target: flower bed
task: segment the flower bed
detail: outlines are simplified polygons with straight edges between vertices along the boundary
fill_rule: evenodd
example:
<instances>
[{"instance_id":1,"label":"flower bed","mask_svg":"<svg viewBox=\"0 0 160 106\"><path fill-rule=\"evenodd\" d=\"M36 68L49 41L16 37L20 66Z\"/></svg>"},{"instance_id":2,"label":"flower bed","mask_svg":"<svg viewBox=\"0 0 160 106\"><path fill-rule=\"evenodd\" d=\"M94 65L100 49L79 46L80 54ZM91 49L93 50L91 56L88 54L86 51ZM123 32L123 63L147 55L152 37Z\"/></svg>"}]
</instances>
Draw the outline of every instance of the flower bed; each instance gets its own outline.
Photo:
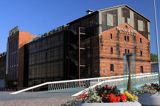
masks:
<instances>
[{"instance_id":1,"label":"flower bed","mask_svg":"<svg viewBox=\"0 0 160 106\"><path fill-rule=\"evenodd\" d=\"M152 84L147 84L143 85L140 89L136 90L136 93L139 94L149 93L150 94L154 94L158 92L160 92L160 86L158 84L150 83Z\"/></svg>"},{"instance_id":2,"label":"flower bed","mask_svg":"<svg viewBox=\"0 0 160 106\"><path fill-rule=\"evenodd\" d=\"M93 89L88 91L89 92L85 92L79 95L74 101L66 103L69 105L61 105L64 106L141 106L141 105L138 101L137 103L138 97L131 93L127 91L126 91L122 93L121 93L119 89L118 90L116 86L111 87L113 86L104 85L106 86L97 86Z\"/></svg>"},{"instance_id":3,"label":"flower bed","mask_svg":"<svg viewBox=\"0 0 160 106\"><path fill-rule=\"evenodd\" d=\"M115 85L114 87L106 85L106 86L101 87L101 86L94 87L96 88L92 90L89 90L89 92L80 94L79 97L80 100L87 103L110 103L121 102L125 102L130 101L128 102L133 102L138 100L138 97L133 94L132 94L127 91L123 92L125 93L120 93L120 91Z\"/></svg>"},{"instance_id":4,"label":"flower bed","mask_svg":"<svg viewBox=\"0 0 160 106\"><path fill-rule=\"evenodd\" d=\"M141 104L140 103L135 101L136 102L126 102L112 103L84 103L78 106L141 106Z\"/></svg>"},{"instance_id":5,"label":"flower bed","mask_svg":"<svg viewBox=\"0 0 160 106\"><path fill-rule=\"evenodd\" d=\"M143 86L138 90L136 90L136 92L139 98L139 102L143 105L158 106L160 106L160 100L159 102L160 98L160 94L159 96L160 88L160 86L157 84L152 84L154 83L150 84L146 85L148 84L146 84Z\"/></svg>"}]
</instances>

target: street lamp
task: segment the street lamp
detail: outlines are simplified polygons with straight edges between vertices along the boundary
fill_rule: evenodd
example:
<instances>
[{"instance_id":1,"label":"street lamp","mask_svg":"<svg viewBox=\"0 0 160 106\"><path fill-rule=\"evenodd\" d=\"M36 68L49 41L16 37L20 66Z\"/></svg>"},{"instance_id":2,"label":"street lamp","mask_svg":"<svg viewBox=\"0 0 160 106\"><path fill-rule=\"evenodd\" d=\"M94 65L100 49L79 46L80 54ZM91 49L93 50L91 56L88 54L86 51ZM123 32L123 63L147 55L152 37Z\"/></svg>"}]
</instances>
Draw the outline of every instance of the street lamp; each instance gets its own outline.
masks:
<instances>
[{"instance_id":1,"label":"street lamp","mask_svg":"<svg viewBox=\"0 0 160 106\"><path fill-rule=\"evenodd\" d=\"M132 55L133 54L126 54L126 58L128 66L128 79L127 90L130 91L131 91L132 87L131 75L131 73L132 75L130 66L131 64L131 59L130 59Z\"/></svg>"},{"instance_id":2,"label":"street lamp","mask_svg":"<svg viewBox=\"0 0 160 106\"><path fill-rule=\"evenodd\" d=\"M156 0L154 0L154 15L155 21L155 25L156 29L155 27L156 35L156 39L157 45L158 59L158 63L159 71L158 72L159 84L160 86L160 55L159 57L160 52L159 47L159 43L158 30L157 19L157 15L156 4Z\"/></svg>"}]
</instances>

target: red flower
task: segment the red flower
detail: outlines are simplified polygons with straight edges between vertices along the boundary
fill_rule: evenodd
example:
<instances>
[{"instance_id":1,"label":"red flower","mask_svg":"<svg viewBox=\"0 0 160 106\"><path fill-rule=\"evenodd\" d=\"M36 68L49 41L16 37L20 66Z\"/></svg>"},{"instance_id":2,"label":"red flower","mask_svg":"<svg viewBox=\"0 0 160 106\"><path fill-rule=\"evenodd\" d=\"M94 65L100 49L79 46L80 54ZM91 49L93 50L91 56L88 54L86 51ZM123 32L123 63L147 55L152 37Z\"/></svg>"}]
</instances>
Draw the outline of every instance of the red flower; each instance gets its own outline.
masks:
<instances>
[{"instance_id":1,"label":"red flower","mask_svg":"<svg viewBox=\"0 0 160 106\"><path fill-rule=\"evenodd\" d=\"M116 98L116 102L120 102L121 99L120 96L117 96Z\"/></svg>"},{"instance_id":2,"label":"red flower","mask_svg":"<svg viewBox=\"0 0 160 106\"><path fill-rule=\"evenodd\" d=\"M112 102L117 102L117 99L115 95L113 94L109 94L108 97L109 101Z\"/></svg>"},{"instance_id":3,"label":"red flower","mask_svg":"<svg viewBox=\"0 0 160 106\"><path fill-rule=\"evenodd\" d=\"M126 102L127 100L127 98L125 94L121 94L120 97L120 98L122 102Z\"/></svg>"},{"instance_id":4,"label":"red flower","mask_svg":"<svg viewBox=\"0 0 160 106\"><path fill-rule=\"evenodd\" d=\"M106 89L111 89L112 87L113 86L109 86L107 85L103 87Z\"/></svg>"},{"instance_id":5,"label":"red flower","mask_svg":"<svg viewBox=\"0 0 160 106\"><path fill-rule=\"evenodd\" d=\"M83 93L79 95L79 98L83 100L87 99L88 95L89 94Z\"/></svg>"}]
</instances>

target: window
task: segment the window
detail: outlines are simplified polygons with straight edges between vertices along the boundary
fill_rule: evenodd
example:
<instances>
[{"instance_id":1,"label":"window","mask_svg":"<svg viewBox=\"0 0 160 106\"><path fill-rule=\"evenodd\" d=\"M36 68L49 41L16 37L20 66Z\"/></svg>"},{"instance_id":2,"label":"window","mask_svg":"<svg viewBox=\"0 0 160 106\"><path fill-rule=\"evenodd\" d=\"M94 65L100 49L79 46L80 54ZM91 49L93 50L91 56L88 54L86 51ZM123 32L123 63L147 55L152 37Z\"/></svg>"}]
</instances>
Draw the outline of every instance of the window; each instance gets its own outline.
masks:
<instances>
[{"instance_id":1,"label":"window","mask_svg":"<svg viewBox=\"0 0 160 106\"><path fill-rule=\"evenodd\" d=\"M142 20L138 20L138 30L140 31L144 31L144 25Z\"/></svg>"},{"instance_id":2,"label":"window","mask_svg":"<svg viewBox=\"0 0 160 106\"><path fill-rule=\"evenodd\" d=\"M131 25L131 19L129 18L127 18L127 23Z\"/></svg>"},{"instance_id":3,"label":"window","mask_svg":"<svg viewBox=\"0 0 160 106\"><path fill-rule=\"evenodd\" d=\"M107 25L112 26L113 26L113 15L108 13L107 16Z\"/></svg>"},{"instance_id":4,"label":"window","mask_svg":"<svg viewBox=\"0 0 160 106\"><path fill-rule=\"evenodd\" d=\"M143 73L144 73L143 66L140 66L140 72Z\"/></svg>"},{"instance_id":5,"label":"window","mask_svg":"<svg viewBox=\"0 0 160 106\"><path fill-rule=\"evenodd\" d=\"M126 48L125 50L125 54L127 54L128 53Z\"/></svg>"},{"instance_id":6,"label":"window","mask_svg":"<svg viewBox=\"0 0 160 106\"><path fill-rule=\"evenodd\" d=\"M129 42L129 36L124 36L124 40L128 42Z\"/></svg>"},{"instance_id":7,"label":"window","mask_svg":"<svg viewBox=\"0 0 160 106\"><path fill-rule=\"evenodd\" d=\"M125 23L125 17L122 17L121 21L123 22L121 23Z\"/></svg>"},{"instance_id":8,"label":"window","mask_svg":"<svg viewBox=\"0 0 160 106\"><path fill-rule=\"evenodd\" d=\"M127 37L125 36L124 35L124 40L127 41Z\"/></svg>"},{"instance_id":9,"label":"window","mask_svg":"<svg viewBox=\"0 0 160 106\"><path fill-rule=\"evenodd\" d=\"M143 54L141 50L140 52L140 56L144 55Z\"/></svg>"},{"instance_id":10,"label":"window","mask_svg":"<svg viewBox=\"0 0 160 106\"><path fill-rule=\"evenodd\" d=\"M110 64L110 71L112 71L113 73L114 69L114 64Z\"/></svg>"},{"instance_id":11,"label":"window","mask_svg":"<svg viewBox=\"0 0 160 106\"><path fill-rule=\"evenodd\" d=\"M113 54L113 48L111 46L110 51L110 53Z\"/></svg>"},{"instance_id":12,"label":"window","mask_svg":"<svg viewBox=\"0 0 160 106\"><path fill-rule=\"evenodd\" d=\"M130 53L130 50L128 48L128 53Z\"/></svg>"},{"instance_id":13,"label":"window","mask_svg":"<svg viewBox=\"0 0 160 106\"><path fill-rule=\"evenodd\" d=\"M125 49L125 54L130 53L130 50L129 49Z\"/></svg>"},{"instance_id":14,"label":"window","mask_svg":"<svg viewBox=\"0 0 160 106\"><path fill-rule=\"evenodd\" d=\"M140 43L142 43L142 38L140 38Z\"/></svg>"},{"instance_id":15,"label":"window","mask_svg":"<svg viewBox=\"0 0 160 106\"><path fill-rule=\"evenodd\" d=\"M110 35L110 39L112 39L112 32Z\"/></svg>"},{"instance_id":16,"label":"window","mask_svg":"<svg viewBox=\"0 0 160 106\"><path fill-rule=\"evenodd\" d=\"M129 36L127 36L127 40L129 43Z\"/></svg>"}]
</instances>

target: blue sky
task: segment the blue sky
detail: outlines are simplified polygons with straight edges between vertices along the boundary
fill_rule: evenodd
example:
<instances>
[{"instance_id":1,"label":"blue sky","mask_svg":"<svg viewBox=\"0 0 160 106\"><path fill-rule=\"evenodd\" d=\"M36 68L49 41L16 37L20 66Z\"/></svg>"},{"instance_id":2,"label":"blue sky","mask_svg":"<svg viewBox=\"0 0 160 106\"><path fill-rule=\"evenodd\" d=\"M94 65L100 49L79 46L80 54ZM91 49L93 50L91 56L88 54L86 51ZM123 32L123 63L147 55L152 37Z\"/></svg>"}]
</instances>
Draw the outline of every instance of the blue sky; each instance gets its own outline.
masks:
<instances>
[{"instance_id":1,"label":"blue sky","mask_svg":"<svg viewBox=\"0 0 160 106\"><path fill-rule=\"evenodd\" d=\"M2 52L6 50L6 44L9 31L11 29L15 26L19 26L21 31L27 31L32 33L33 34L39 35L49 31L57 27L65 24L86 14L85 12L87 9L91 9L95 10L107 7L109 7L122 4L126 4L130 6L142 14L149 19L150 19L151 23L151 52L156 52L157 49L156 42L154 18L153 4L153 0L1 0L0 5L0 52ZM160 10L160 0L156 0L157 4L157 10L158 10ZM158 11L158 20L160 17L160 12ZM158 31L160 29L160 25L159 27Z\"/></svg>"}]
</instances>

